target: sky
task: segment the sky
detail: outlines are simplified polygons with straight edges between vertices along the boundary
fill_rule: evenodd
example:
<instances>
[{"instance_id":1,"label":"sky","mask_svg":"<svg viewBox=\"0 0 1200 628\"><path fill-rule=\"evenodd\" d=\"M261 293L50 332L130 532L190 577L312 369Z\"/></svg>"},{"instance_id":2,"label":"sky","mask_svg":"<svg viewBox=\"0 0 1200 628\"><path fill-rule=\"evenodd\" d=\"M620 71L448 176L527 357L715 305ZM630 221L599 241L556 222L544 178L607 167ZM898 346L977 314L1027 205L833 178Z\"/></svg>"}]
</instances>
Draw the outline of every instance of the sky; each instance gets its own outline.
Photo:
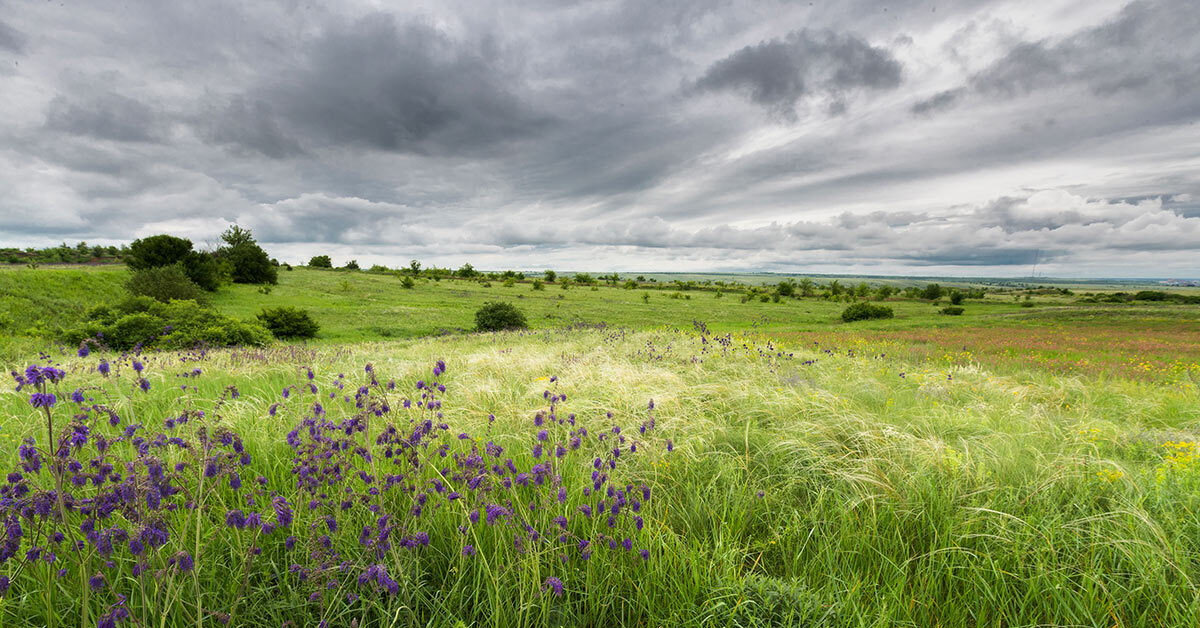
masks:
<instances>
[{"instance_id":1,"label":"sky","mask_svg":"<svg viewBox=\"0 0 1200 628\"><path fill-rule=\"evenodd\" d=\"M770 1L708 0L320 2L260 0L233 2L0 0L0 246L119 243L168 232L210 249L231 223L250 228L272 256L295 263L326 253L337 263L404 265L411 259L451 267L617 271L751 271L916 275L1200 278L1200 9L1193 1Z\"/></svg>"}]
</instances>

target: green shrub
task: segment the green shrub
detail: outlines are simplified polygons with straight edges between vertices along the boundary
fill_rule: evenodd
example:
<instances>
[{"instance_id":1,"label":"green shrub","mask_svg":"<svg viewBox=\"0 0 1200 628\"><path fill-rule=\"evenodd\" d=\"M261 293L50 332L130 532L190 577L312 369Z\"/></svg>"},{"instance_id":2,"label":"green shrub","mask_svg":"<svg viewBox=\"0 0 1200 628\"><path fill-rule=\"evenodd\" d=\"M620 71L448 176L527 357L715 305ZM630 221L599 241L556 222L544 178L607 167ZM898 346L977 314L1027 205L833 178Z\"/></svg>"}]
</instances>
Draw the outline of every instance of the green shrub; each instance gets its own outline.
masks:
<instances>
[{"instance_id":1,"label":"green shrub","mask_svg":"<svg viewBox=\"0 0 1200 628\"><path fill-rule=\"evenodd\" d=\"M512 304L503 302L487 302L475 313L476 330L481 332L490 331L498 331L510 329L522 329L527 327L526 319L523 313Z\"/></svg>"},{"instance_id":2,"label":"green shrub","mask_svg":"<svg viewBox=\"0 0 1200 628\"><path fill-rule=\"evenodd\" d=\"M218 251L218 256L229 264L231 280L235 283L255 284L268 283L273 284L277 283L277 268L272 264L266 252L254 242L244 242L232 246L223 248Z\"/></svg>"},{"instance_id":3,"label":"green shrub","mask_svg":"<svg viewBox=\"0 0 1200 628\"><path fill-rule=\"evenodd\" d=\"M542 291L545 289L543 281L539 279L535 279L532 283L532 291Z\"/></svg>"},{"instance_id":4,"label":"green shrub","mask_svg":"<svg viewBox=\"0 0 1200 628\"><path fill-rule=\"evenodd\" d=\"M943 290L939 284L933 283L927 285L921 292L921 298L927 300L936 300L942 296Z\"/></svg>"},{"instance_id":5,"label":"green shrub","mask_svg":"<svg viewBox=\"0 0 1200 628\"><path fill-rule=\"evenodd\" d=\"M146 296L162 302L168 302L172 300L192 300L203 303L206 297L202 288L189 278L180 265L174 265L149 268L136 271L127 282L125 286L129 293L136 296Z\"/></svg>"},{"instance_id":6,"label":"green shrub","mask_svg":"<svg viewBox=\"0 0 1200 628\"><path fill-rule=\"evenodd\" d=\"M219 288L221 275L219 264L210 254L197 251L192 251L180 263L182 270L193 282L206 291L213 292Z\"/></svg>"},{"instance_id":7,"label":"green shrub","mask_svg":"<svg viewBox=\"0 0 1200 628\"><path fill-rule=\"evenodd\" d=\"M965 310L963 307L957 306L948 306L940 310L940 314L947 315L957 316L963 314Z\"/></svg>"},{"instance_id":8,"label":"green shrub","mask_svg":"<svg viewBox=\"0 0 1200 628\"><path fill-rule=\"evenodd\" d=\"M240 321L223 315L192 300L175 300L165 303L143 296L131 296L115 306L98 306L89 310L86 321L81 325L64 333L64 340L74 345L85 339L99 337L101 343L115 350L128 350L139 344L148 349L187 349L203 344L220 346L237 345L261 346L270 342L272 334L259 324Z\"/></svg>"},{"instance_id":9,"label":"green shrub","mask_svg":"<svg viewBox=\"0 0 1200 628\"><path fill-rule=\"evenodd\" d=\"M307 311L299 308L287 306L282 306L271 309L265 309L256 316L264 327L270 331L274 337L282 339L287 338L313 338L319 329L319 325L315 322Z\"/></svg>"},{"instance_id":10,"label":"green shrub","mask_svg":"<svg viewBox=\"0 0 1200 628\"><path fill-rule=\"evenodd\" d=\"M406 289L411 289L415 287L415 283L411 276L405 276L401 278L401 286Z\"/></svg>"},{"instance_id":11,"label":"green shrub","mask_svg":"<svg viewBox=\"0 0 1200 628\"><path fill-rule=\"evenodd\" d=\"M163 335L167 332L168 323L165 319L146 312L124 315L103 332L103 342L112 348L129 349L141 343L144 347L152 345Z\"/></svg>"},{"instance_id":12,"label":"green shrub","mask_svg":"<svg viewBox=\"0 0 1200 628\"><path fill-rule=\"evenodd\" d=\"M964 295L961 291L953 290L950 294L950 301L952 305L956 306L961 305L964 299Z\"/></svg>"},{"instance_id":13,"label":"green shrub","mask_svg":"<svg viewBox=\"0 0 1200 628\"><path fill-rule=\"evenodd\" d=\"M865 302L859 302L851 305L844 310L841 315L842 321L849 322L863 320L893 318L894 314L892 308L885 306L877 305Z\"/></svg>"},{"instance_id":14,"label":"green shrub","mask_svg":"<svg viewBox=\"0 0 1200 628\"><path fill-rule=\"evenodd\" d=\"M356 260L351 259L342 268L346 270L351 270L356 271L360 270L360 267Z\"/></svg>"},{"instance_id":15,"label":"green shrub","mask_svg":"<svg viewBox=\"0 0 1200 628\"><path fill-rule=\"evenodd\" d=\"M309 260L308 265L311 268L332 268L332 261L329 255L317 255L319 256L314 256Z\"/></svg>"},{"instance_id":16,"label":"green shrub","mask_svg":"<svg viewBox=\"0 0 1200 628\"><path fill-rule=\"evenodd\" d=\"M131 270L141 270L172 265L183 261L192 251L192 241L185 239L163 234L134 240L125 259L126 263Z\"/></svg>"}]
</instances>

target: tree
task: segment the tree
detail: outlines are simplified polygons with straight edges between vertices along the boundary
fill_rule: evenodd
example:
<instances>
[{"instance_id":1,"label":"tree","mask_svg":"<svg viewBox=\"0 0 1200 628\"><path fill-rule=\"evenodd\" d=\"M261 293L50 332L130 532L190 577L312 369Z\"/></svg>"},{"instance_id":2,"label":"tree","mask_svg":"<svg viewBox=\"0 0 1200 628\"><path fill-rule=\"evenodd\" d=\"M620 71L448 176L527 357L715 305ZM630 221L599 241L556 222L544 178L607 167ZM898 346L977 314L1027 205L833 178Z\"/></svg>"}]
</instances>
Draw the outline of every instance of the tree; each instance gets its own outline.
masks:
<instances>
[{"instance_id":1,"label":"tree","mask_svg":"<svg viewBox=\"0 0 1200 628\"><path fill-rule=\"evenodd\" d=\"M308 266L312 268L332 268L332 261L329 255L319 255L311 258L308 263Z\"/></svg>"},{"instance_id":2,"label":"tree","mask_svg":"<svg viewBox=\"0 0 1200 628\"><path fill-rule=\"evenodd\" d=\"M414 259L410 261L409 270L414 276L419 275L421 268L421 263L417 260Z\"/></svg>"},{"instance_id":3,"label":"tree","mask_svg":"<svg viewBox=\"0 0 1200 628\"><path fill-rule=\"evenodd\" d=\"M172 265L181 262L192 250L192 241L164 234L135 240L131 245L129 253L126 257L126 263L131 270L140 270Z\"/></svg>"},{"instance_id":4,"label":"tree","mask_svg":"<svg viewBox=\"0 0 1200 628\"><path fill-rule=\"evenodd\" d=\"M277 283L277 268L271 264L268 255L261 247L253 243L244 242L237 245L224 248L219 251L220 257L230 263L230 274L232 281L236 283L257 284L266 283L273 284Z\"/></svg>"},{"instance_id":5,"label":"tree","mask_svg":"<svg viewBox=\"0 0 1200 628\"><path fill-rule=\"evenodd\" d=\"M804 277L800 281L798 286L801 292L801 296L806 297L811 297L815 295L815 284L810 278Z\"/></svg>"},{"instance_id":6,"label":"tree","mask_svg":"<svg viewBox=\"0 0 1200 628\"><path fill-rule=\"evenodd\" d=\"M245 244L257 244L250 230L242 228L235 224L228 227L226 231L222 233L221 238L229 247L234 247Z\"/></svg>"},{"instance_id":7,"label":"tree","mask_svg":"<svg viewBox=\"0 0 1200 628\"><path fill-rule=\"evenodd\" d=\"M544 278L547 283L553 283L556 279L557 275L555 271L547 269L544 273Z\"/></svg>"},{"instance_id":8,"label":"tree","mask_svg":"<svg viewBox=\"0 0 1200 628\"><path fill-rule=\"evenodd\" d=\"M342 268L346 270L352 270L356 271L361 269L359 265L356 260L352 259L347 262Z\"/></svg>"},{"instance_id":9,"label":"tree","mask_svg":"<svg viewBox=\"0 0 1200 628\"><path fill-rule=\"evenodd\" d=\"M470 263L464 263L455 273L459 278L470 279L474 278L479 274Z\"/></svg>"},{"instance_id":10,"label":"tree","mask_svg":"<svg viewBox=\"0 0 1200 628\"><path fill-rule=\"evenodd\" d=\"M201 288L210 292L216 291L220 284L220 268L218 263L211 254L198 251L192 251L181 261L180 266L189 279Z\"/></svg>"},{"instance_id":11,"label":"tree","mask_svg":"<svg viewBox=\"0 0 1200 628\"><path fill-rule=\"evenodd\" d=\"M939 284L935 283L930 283L921 291L921 298L932 301L940 298L943 294L943 290Z\"/></svg>"},{"instance_id":12,"label":"tree","mask_svg":"<svg viewBox=\"0 0 1200 628\"><path fill-rule=\"evenodd\" d=\"M776 294L782 297L791 297L795 295L796 287L795 282L789 279L781 282L776 286Z\"/></svg>"},{"instance_id":13,"label":"tree","mask_svg":"<svg viewBox=\"0 0 1200 628\"><path fill-rule=\"evenodd\" d=\"M957 290L953 290L950 294L950 301L952 305L956 306L961 305L964 299L964 295L961 291Z\"/></svg>"}]
</instances>

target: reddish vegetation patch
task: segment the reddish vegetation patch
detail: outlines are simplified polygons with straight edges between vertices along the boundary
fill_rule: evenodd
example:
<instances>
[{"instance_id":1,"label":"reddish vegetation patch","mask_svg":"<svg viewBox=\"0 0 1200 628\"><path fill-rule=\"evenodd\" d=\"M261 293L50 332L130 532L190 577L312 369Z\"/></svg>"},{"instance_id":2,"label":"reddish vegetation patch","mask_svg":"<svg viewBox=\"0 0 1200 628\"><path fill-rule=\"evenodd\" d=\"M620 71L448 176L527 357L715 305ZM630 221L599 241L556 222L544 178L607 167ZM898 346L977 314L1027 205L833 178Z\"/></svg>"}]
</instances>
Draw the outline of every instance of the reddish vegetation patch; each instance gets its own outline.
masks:
<instances>
[{"instance_id":1,"label":"reddish vegetation patch","mask_svg":"<svg viewBox=\"0 0 1200 628\"><path fill-rule=\"evenodd\" d=\"M847 348L851 345L882 345L881 350L904 354L916 359L956 363L976 362L994 366L1024 366L1042 368L1053 372L1130 377L1151 380L1184 380L1200 376L1200 327L1182 324L1171 328L1138 329L1131 326L1014 327L986 327L848 332L805 332L783 333L776 335L798 343Z\"/></svg>"}]
</instances>

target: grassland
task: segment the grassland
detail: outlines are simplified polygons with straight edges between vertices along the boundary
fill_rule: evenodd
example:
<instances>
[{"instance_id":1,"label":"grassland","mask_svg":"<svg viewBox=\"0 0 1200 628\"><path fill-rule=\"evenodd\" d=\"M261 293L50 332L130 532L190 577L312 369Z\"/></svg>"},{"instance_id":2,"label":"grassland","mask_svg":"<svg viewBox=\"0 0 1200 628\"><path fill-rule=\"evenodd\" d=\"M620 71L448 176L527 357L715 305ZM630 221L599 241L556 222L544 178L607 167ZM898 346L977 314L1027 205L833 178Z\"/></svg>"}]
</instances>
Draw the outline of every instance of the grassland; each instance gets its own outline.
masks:
<instances>
[{"instance_id":1,"label":"grassland","mask_svg":"<svg viewBox=\"0 0 1200 628\"><path fill-rule=\"evenodd\" d=\"M132 575L137 558L118 551L109 561L87 553L85 573L104 571L107 583L93 592L37 560L18 574L11 559L1 571L16 578L0 605L2 625L80 624L83 607L94 624L123 593L130 620L147 625L294 625L494 626L1098 626L1195 625L1200 619L1200 396L1198 309L1163 305L1077 305L1068 297L1039 297L1035 308L1022 308L1009 296L968 303L965 317L941 317L929 303L893 301L898 318L846 326L835 319L844 304L808 299L765 304L693 291L689 299L617 289L503 287L442 281L403 290L393 276L295 270L267 295L244 285L221 290L214 304L226 313L247 318L266 304L308 307L322 324L322 337L311 345L137 356L55 354L66 374L54 412L62 421L89 405L67 401L76 387L143 430L148 441L168 418L204 409L207 429L229 428L239 434L251 459L241 476L264 478L256 491L179 478L207 500L204 507L163 513L173 538L156 561L183 547L196 562L186 574L163 562L152 565L155 578ZM356 508L337 514L340 533L327 532L326 507L309 510L295 473L299 450L288 444L288 432L314 418L313 403L335 424L363 415L362 400L386 399L391 409L378 418L404 427L426 415L401 409L401 398L417 400L436 360L446 361L441 416L452 461L492 441L523 471L538 463L536 413L554 403L557 417L573 414L590 431L581 448L554 459L565 497L542 499L535 488L471 492L454 479L465 498L447 502L410 524L429 534L429 546L384 558L397 593L358 581L374 558L354 538L376 518ZM609 485L650 488L635 531L626 508L612 533L599 518L582 517L595 456L610 460L596 437L617 424L629 438ZM300 552L285 550L280 534L259 536L227 523L227 510L261 508L271 492L293 503ZM0 393L0 452L15 466L20 442L45 434L45 417L29 405L27 391ZM513 545L514 525L469 522L469 509L503 503L539 530L554 529L552 515L568 516L567 540ZM499 297L518 303L536 329L520 333L464 334L477 304ZM122 271L99 268L75 289L101 297L119 292ZM2 300L14 320L44 316L27 308L62 307L12 290ZM346 570L311 568L322 535L331 537ZM391 493L380 504L403 519L413 496ZM136 508L108 521L136 529ZM189 459L187 451L156 451L167 463ZM605 545L603 536L632 540L632 550ZM550 442L568 440L566 425L551 426ZM141 391L133 360L142 362L149 392ZM95 372L101 358L115 365L109 378ZM43 288L67 280L36 274ZM595 553L585 559L578 541L590 540ZM121 434L98 421L97 432ZM1131 358L1156 366L1126 367Z\"/></svg>"}]
</instances>

